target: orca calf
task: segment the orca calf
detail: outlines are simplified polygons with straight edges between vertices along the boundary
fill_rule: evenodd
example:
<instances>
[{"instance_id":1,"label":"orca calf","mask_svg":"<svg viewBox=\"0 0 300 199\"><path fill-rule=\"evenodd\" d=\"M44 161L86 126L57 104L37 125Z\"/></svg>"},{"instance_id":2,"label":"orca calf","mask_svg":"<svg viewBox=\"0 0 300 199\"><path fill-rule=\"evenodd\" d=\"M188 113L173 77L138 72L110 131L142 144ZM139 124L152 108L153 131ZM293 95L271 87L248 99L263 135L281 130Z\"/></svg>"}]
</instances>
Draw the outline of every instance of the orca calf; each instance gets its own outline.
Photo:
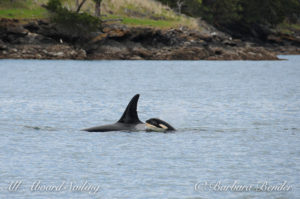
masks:
<instances>
[{"instance_id":1,"label":"orca calf","mask_svg":"<svg viewBox=\"0 0 300 199\"><path fill-rule=\"evenodd\" d=\"M155 131L160 132L171 131L175 131L175 128L171 126L171 125L164 121L157 118L152 118L146 121L146 131Z\"/></svg>"},{"instance_id":2,"label":"orca calf","mask_svg":"<svg viewBox=\"0 0 300 199\"><path fill-rule=\"evenodd\" d=\"M83 131L94 132L98 132L119 131L159 131L157 132L173 131L175 130L172 126L165 122L159 119L155 118L150 119L146 121L146 124L140 121L138 117L137 110L137 106L139 97L139 93L132 98L120 119L116 123L112 124L105 125L93 127L85 129L83 129Z\"/></svg>"}]
</instances>

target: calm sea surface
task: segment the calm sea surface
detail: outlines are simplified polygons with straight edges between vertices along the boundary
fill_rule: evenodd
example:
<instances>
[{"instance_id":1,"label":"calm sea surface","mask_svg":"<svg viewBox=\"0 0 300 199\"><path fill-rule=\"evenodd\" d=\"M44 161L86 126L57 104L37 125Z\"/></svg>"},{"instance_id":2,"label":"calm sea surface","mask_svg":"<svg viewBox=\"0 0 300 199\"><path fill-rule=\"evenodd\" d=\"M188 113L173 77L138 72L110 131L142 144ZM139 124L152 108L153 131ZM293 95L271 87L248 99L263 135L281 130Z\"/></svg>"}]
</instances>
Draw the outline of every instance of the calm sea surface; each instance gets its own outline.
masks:
<instances>
[{"instance_id":1,"label":"calm sea surface","mask_svg":"<svg viewBox=\"0 0 300 199\"><path fill-rule=\"evenodd\" d=\"M48 61L26 60L0 60L0 198L84 198L119 199L166 199L235 198L239 199L262 198L294 199L300 197L300 56L282 56L287 61ZM137 93L141 94L138 109L140 119L144 121L152 117L160 117L179 130L171 134L136 132L131 133L121 132L91 133L80 131L80 129L114 122L119 119L131 97ZM237 185L244 186L244 190L238 190Z\"/></svg>"}]
</instances>

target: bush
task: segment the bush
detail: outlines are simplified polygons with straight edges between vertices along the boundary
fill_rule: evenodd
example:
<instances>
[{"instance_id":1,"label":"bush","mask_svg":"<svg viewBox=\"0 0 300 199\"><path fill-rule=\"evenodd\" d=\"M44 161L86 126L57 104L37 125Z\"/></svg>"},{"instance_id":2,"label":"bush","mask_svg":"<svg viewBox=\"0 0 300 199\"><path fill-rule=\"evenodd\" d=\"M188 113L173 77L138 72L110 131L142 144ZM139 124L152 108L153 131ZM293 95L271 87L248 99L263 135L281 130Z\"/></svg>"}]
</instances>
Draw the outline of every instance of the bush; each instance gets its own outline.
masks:
<instances>
[{"instance_id":1,"label":"bush","mask_svg":"<svg viewBox=\"0 0 300 199\"><path fill-rule=\"evenodd\" d=\"M66 9L66 8L62 8L58 10L57 10L52 18L53 22L54 22L72 31L79 32L87 33L99 29L99 28L101 24L99 19L90 15L86 13L80 13L72 12Z\"/></svg>"},{"instance_id":2,"label":"bush","mask_svg":"<svg viewBox=\"0 0 300 199\"><path fill-rule=\"evenodd\" d=\"M99 29L100 29L101 23L100 19L96 17L90 15L86 13L79 13L72 11L70 11L62 6L60 0L49 0L48 4L47 5L47 9L52 13L51 17L51 21L55 23L58 27L60 31L61 32L67 36L72 38L76 38L78 37L83 38L87 37L90 33Z\"/></svg>"},{"instance_id":3,"label":"bush","mask_svg":"<svg viewBox=\"0 0 300 199\"><path fill-rule=\"evenodd\" d=\"M243 9L240 4L240 0L223 0L219 1L215 1L207 3L202 5L201 14L205 20L216 25L222 25L227 24L234 23L240 20L241 18L241 12Z\"/></svg>"},{"instance_id":4,"label":"bush","mask_svg":"<svg viewBox=\"0 0 300 199\"><path fill-rule=\"evenodd\" d=\"M60 1L61 0L49 0L46 6L46 8L50 11L55 12L55 11L60 9L61 7L62 9L62 5Z\"/></svg>"},{"instance_id":5,"label":"bush","mask_svg":"<svg viewBox=\"0 0 300 199\"><path fill-rule=\"evenodd\" d=\"M287 19L295 23L300 17L300 0L181 0L179 1L184 2L182 9L183 13L194 17L201 16L205 20L215 25L220 26L228 26L232 24L248 25L249 26L256 25L260 25L275 26L280 23ZM175 10L177 7L176 3L178 0L157 0L164 4L168 5Z\"/></svg>"}]
</instances>

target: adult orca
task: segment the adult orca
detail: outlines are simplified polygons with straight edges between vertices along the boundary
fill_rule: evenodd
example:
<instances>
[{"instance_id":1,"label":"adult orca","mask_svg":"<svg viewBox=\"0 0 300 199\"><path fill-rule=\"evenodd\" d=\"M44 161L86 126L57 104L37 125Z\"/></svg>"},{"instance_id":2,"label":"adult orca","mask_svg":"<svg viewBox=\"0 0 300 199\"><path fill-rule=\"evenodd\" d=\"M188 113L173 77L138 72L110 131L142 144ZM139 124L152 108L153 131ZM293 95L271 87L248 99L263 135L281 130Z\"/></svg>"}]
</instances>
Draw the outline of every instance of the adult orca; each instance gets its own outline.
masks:
<instances>
[{"instance_id":1,"label":"adult orca","mask_svg":"<svg viewBox=\"0 0 300 199\"><path fill-rule=\"evenodd\" d=\"M117 123L100 126L92 127L87 129L83 129L83 131L94 132L98 132L117 131L146 131L145 124L139 120L137 112L137 105L139 97L139 93L132 98L124 112L121 118L116 122Z\"/></svg>"},{"instance_id":2,"label":"adult orca","mask_svg":"<svg viewBox=\"0 0 300 199\"><path fill-rule=\"evenodd\" d=\"M83 131L93 132L97 132L118 131L153 131L162 132L171 131L175 131L175 129L170 125L166 122L162 120L156 118L152 118L146 121L146 123L141 122L138 117L137 111L137 107L139 96L139 94L136 94L131 100L128 105L120 119L116 122L117 123L100 126L92 127L87 129L83 129Z\"/></svg>"}]
</instances>

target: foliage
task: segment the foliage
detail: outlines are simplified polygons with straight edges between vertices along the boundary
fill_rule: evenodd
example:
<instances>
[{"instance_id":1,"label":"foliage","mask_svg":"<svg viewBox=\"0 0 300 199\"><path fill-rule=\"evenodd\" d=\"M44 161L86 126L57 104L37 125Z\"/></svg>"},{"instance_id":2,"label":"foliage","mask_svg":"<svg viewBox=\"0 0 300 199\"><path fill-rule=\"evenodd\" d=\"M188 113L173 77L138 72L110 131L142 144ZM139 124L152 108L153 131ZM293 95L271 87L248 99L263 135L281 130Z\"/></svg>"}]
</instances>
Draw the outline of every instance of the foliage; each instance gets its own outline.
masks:
<instances>
[{"instance_id":1,"label":"foliage","mask_svg":"<svg viewBox=\"0 0 300 199\"><path fill-rule=\"evenodd\" d=\"M200 16L204 19L216 25L240 24L244 25L245 24L252 25L250 24L266 25L270 25L274 26L282 22L287 18L294 22L300 17L300 0L180 0L185 2L182 11L184 13L193 16ZM176 2L179 0L158 0L167 5L168 5L174 9L176 9Z\"/></svg>"},{"instance_id":2,"label":"foliage","mask_svg":"<svg viewBox=\"0 0 300 199\"><path fill-rule=\"evenodd\" d=\"M78 30L79 31L86 32L93 31L98 29L100 24L100 20L86 13L78 13L70 11L65 8L60 8L62 9L58 9L52 19L53 21L70 29L73 29L74 31Z\"/></svg>"},{"instance_id":3,"label":"foliage","mask_svg":"<svg viewBox=\"0 0 300 199\"><path fill-rule=\"evenodd\" d=\"M62 8L62 4L60 0L49 0L49 1L46 6L46 8L50 11L54 12Z\"/></svg>"},{"instance_id":4,"label":"foliage","mask_svg":"<svg viewBox=\"0 0 300 199\"><path fill-rule=\"evenodd\" d=\"M285 2L284 7L285 15L286 15L288 20L292 23L297 23L297 19L299 19L300 17L300 1L298 0L289 0Z\"/></svg>"},{"instance_id":5,"label":"foliage","mask_svg":"<svg viewBox=\"0 0 300 199\"><path fill-rule=\"evenodd\" d=\"M200 14L201 7L202 3L202 0L157 0L166 5L167 5L175 10L179 11L178 10L178 6L177 2L182 2L183 4L182 8L182 12L190 16L199 16Z\"/></svg>"},{"instance_id":6,"label":"foliage","mask_svg":"<svg viewBox=\"0 0 300 199\"><path fill-rule=\"evenodd\" d=\"M241 13L243 9L240 3L240 0L220 0L218 1L210 2L204 1L202 8L200 12L204 19L214 24L225 24L233 22L235 22L241 19Z\"/></svg>"},{"instance_id":7,"label":"foliage","mask_svg":"<svg viewBox=\"0 0 300 199\"><path fill-rule=\"evenodd\" d=\"M47 9L52 12L51 20L56 23L65 34L71 37L85 37L85 34L87 34L100 28L101 22L99 19L86 13L79 13L72 11L70 11L62 6L60 0L49 0L48 4L47 5Z\"/></svg>"},{"instance_id":8,"label":"foliage","mask_svg":"<svg viewBox=\"0 0 300 199\"><path fill-rule=\"evenodd\" d=\"M243 16L243 20L247 23L251 24L255 23L260 24L266 24L275 25L283 21L285 17L284 12L284 5L282 0L263 0L265 1L259 0L253 0L251 1L244 1L242 2L244 10L242 14Z\"/></svg>"}]
</instances>

